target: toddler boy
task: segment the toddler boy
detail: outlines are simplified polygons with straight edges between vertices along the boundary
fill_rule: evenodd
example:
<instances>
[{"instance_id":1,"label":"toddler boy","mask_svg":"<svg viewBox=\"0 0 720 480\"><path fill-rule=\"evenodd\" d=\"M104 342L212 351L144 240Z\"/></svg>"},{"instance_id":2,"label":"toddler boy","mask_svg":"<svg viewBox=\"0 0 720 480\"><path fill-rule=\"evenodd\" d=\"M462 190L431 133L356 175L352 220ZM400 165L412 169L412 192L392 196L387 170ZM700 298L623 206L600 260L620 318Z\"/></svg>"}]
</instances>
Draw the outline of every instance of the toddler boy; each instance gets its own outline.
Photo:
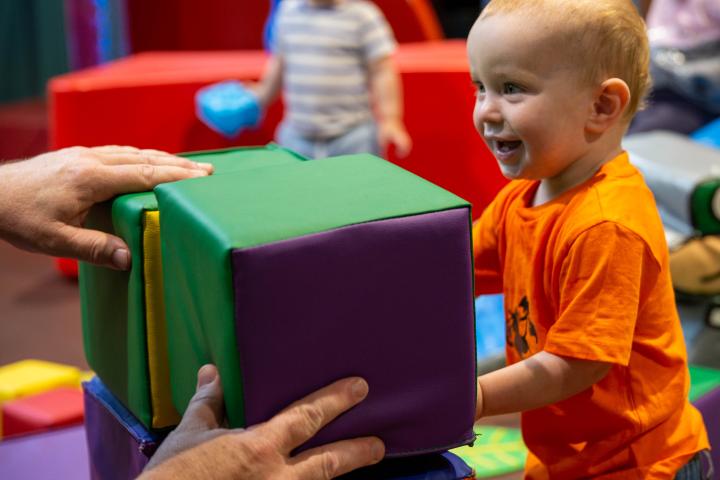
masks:
<instances>
[{"instance_id":1,"label":"toddler boy","mask_svg":"<svg viewBox=\"0 0 720 480\"><path fill-rule=\"evenodd\" d=\"M388 144L394 145L399 156L405 156L411 148L411 141L402 122L402 94L399 80L391 56L396 46L392 32L378 7L366 0L284 0L280 3L274 30L273 53L260 84L255 87L261 106L267 107L283 89L285 116L275 136L278 143L311 158L368 152L380 155ZM377 124L373 118L372 103L376 106Z\"/></svg>"},{"instance_id":2,"label":"toddler boy","mask_svg":"<svg viewBox=\"0 0 720 480\"><path fill-rule=\"evenodd\" d=\"M700 478L700 455L709 445L701 415L688 401L689 378L685 348L668 269L668 251L653 197L620 142L649 85L647 40L643 22L630 0L493 0L476 21L467 42L472 78L478 89L473 121L510 181L473 227L476 293L505 292L508 366L478 378L477 417L522 411L522 431L529 450L525 478L540 479L621 478Z\"/></svg>"}]
</instances>

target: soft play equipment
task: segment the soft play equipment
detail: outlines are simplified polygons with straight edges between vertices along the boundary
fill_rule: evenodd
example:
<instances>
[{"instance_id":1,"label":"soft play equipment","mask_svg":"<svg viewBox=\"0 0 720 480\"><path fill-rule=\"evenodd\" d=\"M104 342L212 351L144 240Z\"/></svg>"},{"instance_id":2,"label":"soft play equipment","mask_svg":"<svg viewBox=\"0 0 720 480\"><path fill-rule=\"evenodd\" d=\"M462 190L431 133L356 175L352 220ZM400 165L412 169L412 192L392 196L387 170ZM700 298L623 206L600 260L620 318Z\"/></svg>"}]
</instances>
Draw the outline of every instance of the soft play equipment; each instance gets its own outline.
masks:
<instances>
[{"instance_id":1,"label":"soft play equipment","mask_svg":"<svg viewBox=\"0 0 720 480\"><path fill-rule=\"evenodd\" d=\"M150 192L121 196L111 204L100 205L92 211L87 220L86 225L121 235L128 243L134 256L130 272L119 272L81 263L80 287L82 299L83 332L86 356L90 365L114 393L144 425L154 429L160 429L177 424L179 418L170 400L169 374L167 370L167 345L164 316L158 210L156 196ZM211 153L198 153L185 155L195 161L212 163L215 168L214 176L265 166L266 167L301 161L302 157L273 145L260 148L239 148Z\"/></svg>"},{"instance_id":2,"label":"soft play equipment","mask_svg":"<svg viewBox=\"0 0 720 480\"><path fill-rule=\"evenodd\" d=\"M244 128L256 126L261 119L261 110L257 96L237 81L225 81L200 89L195 96L197 114L201 121L213 130L228 138L235 138Z\"/></svg>"},{"instance_id":3,"label":"soft play equipment","mask_svg":"<svg viewBox=\"0 0 720 480\"><path fill-rule=\"evenodd\" d=\"M470 442L474 402L474 338L469 205L459 198L377 157L356 155L289 164L155 187L160 215L166 318L168 322L171 381L175 406L182 411L195 390L195 373L203 364L214 361L219 367L230 425L239 427L263 422L292 401L332 381L356 372L374 386L366 402L321 431L306 447L338 439L380 433L389 456L440 450Z\"/></svg>"},{"instance_id":4,"label":"soft play equipment","mask_svg":"<svg viewBox=\"0 0 720 480\"><path fill-rule=\"evenodd\" d=\"M34 435L28 435L12 438L0 443L0 478L10 480L20 479L25 480L67 479L78 480L89 480L88 457L84 426L71 427L52 430Z\"/></svg>"},{"instance_id":5,"label":"soft play equipment","mask_svg":"<svg viewBox=\"0 0 720 480\"><path fill-rule=\"evenodd\" d=\"M38 360L24 360L0 367L0 403L23 397L40 393L59 387L78 387L81 373L77 368L56 363Z\"/></svg>"},{"instance_id":6,"label":"soft play equipment","mask_svg":"<svg viewBox=\"0 0 720 480\"><path fill-rule=\"evenodd\" d=\"M174 405L181 413L195 390L195 376L199 366L212 361L220 370L230 425L237 427L265 421L292 401L338 378L361 373L374 387L367 401L322 431L308 446L339 438L382 433L389 456L440 450L472 441L471 425L474 412L474 345L468 205L459 198L387 162L365 154L305 162L295 161L207 177L208 181L188 181L158 186L155 190L159 210L162 276L164 297L170 380ZM149 390L141 368L146 352L126 353L125 343L116 341L131 330L126 321L102 318L103 310L112 314L130 310L117 278L104 284L100 278L128 273L97 271L86 281L81 273L83 309L86 331L86 347L90 364L122 401L128 392ZM121 223L123 196L112 207L113 222L141 230L137 212ZM151 413L128 405L148 427ZM134 328L135 345L143 347L142 329ZM133 246L130 231L115 230ZM127 289L142 289L142 284L131 280ZM124 368L121 354L131 364ZM106 328L127 329L112 333Z\"/></svg>"},{"instance_id":7,"label":"soft play equipment","mask_svg":"<svg viewBox=\"0 0 720 480\"><path fill-rule=\"evenodd\" d=\"M720 117L694 132L691 136L692 139L700 143L716 148L720 148Z\"/></svg>"},{"instance_id":8,"label":"soft play equipment","mask_svg":"<svg viewBox=\"0 0 720 480\"><path fill-rule=\"evenodd\" d=\"M165 436L150 431L129 412L112 394L97 377L83 384L86 422L85 427L91 478L98 480L131 480L137 478Z\"/></svg>"},{"instance_id":9,"label":"soft play equipment","mask_svg":"<svg viewBox=\"0 0 720 480\"><path fill-rule=\"evenodd\" d=\"M527 454L527 449L524 444L520 429L482 425L475 425L475 431L478 440L471 446L465 446L454 449L451 452L457 455L473 469L477 479L506 474L523 469Z\"/></svg>"},{"instance_id":10,"label":"soft play equipment","mask_svg":"<svg viewBox=\"0 0 720 480\"><path fill-rule=\"evenodd\" d=\"M158 186L153 193L122 196L110 206L93 210L88 220L92 227L112 230L127 240L133 252L149 250L139 241L148 225L159 220L161 260L149 261L136 254L131 272L115 272L82 264L81 281L86 349L89 363L110 389L148 428L158 428L155 418L163 407L154 401L146 370L153 376L150 317L149 290L163 291L167 338L169 382L174 406L181 413L194 392L196 371L203 363L214 362L220 370L230 425L237 427L263 422L294 400L340 377L360 374L374 386L368 400L322 431L307 447L335 439L381 433L390 456L436 451L471 442L475 391L473 308L469 205L457 197L381 159L366 154L311 161L273 160L264 148L244 157L256 167L222 173L212 155L233 156L233 152L208 153L194 159L216 163L215 176ZM162 267L162 276L141 274L142 263ZM161 347L154 362L163 362ZM265 162L254 158L265 153Z\"/></svg>"},{"instance_id":11,"label":"soft play equipment","mask_svg":"<svg viewBox=\"0 0 720 480\"><path fill-rule=\"evenodd\" d=\"M690 235L697 232L703 234L720 234L720 151L695 142L683 135L672 132L655 131L628 136L623 143L630 154L632 163L640 169L654 195L664 221L668 226L684 234Z\"/></svg>"},{"instance_id":12,"label":"soft play equipment","mask_svg":"<svg viewBox=\"0 0 720 480\"><path fill-rule=\"evenodd\" d=\"M271 106L257 129L246 129L236 140L230 141L203 125L195 113L194 94L204 86L227 80L256 81L262 73L267 55L260 51L241 52L158 52L135 55L103 66L56 77L49 84L50 110L50 145L52 149L78 145L126 144L175 152L223 148L235 145L260 145L272 141L276 125L282 116L282 105L280 101ZM413 150L407 159L388 158L393 162L469 201L473 206L473 218L477 218L505 182L493 157L471 123L475 92L471 85L464 41L445 41L400 45L396 57L397 66L403 80L406 125L414 143Z\"/></svg>"},{"instance_id":13,"label":"soft play equipment","mask_svg":"<svg viewBox=\"0 0 720 480\"><path fill-rule=\"evenodd\" d=\"M86 431L88 456L92 478L96 480L131 480L139 475L159 446L164 437L148 430L123 407L99 379L95 378L91 381L83 384L87 414ZM389 459L373 466L358 470L339 478L346 480L468 480L474 478L473 471L459 456L448 452L435 454Z\"/></svg>"},{"instance_id":14,"label":"soft play equipment","mask_svg":"<svg viewBox=\"0 0 720 480\"><path fill-rule=\"evenodd\" d=\"M214 0L210 2L199 2L195 0L127 0L128 19L131 44L134 52L180 50L197 50L262 49L265 27L273 0ZM398 41L402 43L438 40L443 38L443 33L430 0L376 0L375 2L384 13Z\"/></svg>"},{"instance_id":15,"label":"soft play equipment","mask_svg":"<svg viewBox=\"0 0 720 480\"><path fill-rule=\"evenodd\" d=\"M84 68L102 63L128 54L130 50L126 13L126 0L64 0L67 42L69 62L72 69Z\"/></svg>"},{"instance_id":16,"label":"soft play equipment","mask_svg":"<svg viewBox=\"0 0 720 480\"><path fill-rule=\"evenodd\" d=\"M417 456L387 459L375 465L357 470L339 477L340 480L471 480L476 478L473 470L458 456L449 452Z\"/></svg>"},{"instance_id":17,"label":"soft play equipment","mask_svg":"<svg viewBox=\"0 0 720 480\"><path fill-rule=\"evenodd\" d=\"M51 390L46 392L10 401L1 405L2 413L2 435L4 439L17 435L25 434L82 423L83 419L83 410L82 393L78 387L70 388L66 387Z\"/></svg>"},{"instance_id":18,"label":"soft play equipment","mask_svg":"<svg viewBox=\"0 0 720 480\"><path fill-rule=\"evenodd\" d=\"M702 414L707 430L711 448L711 455L714 468L716 475L720 470L720 370L703 367L691 364L689 368L691 379L690 399Z\"/></svg>"}]
</instances>

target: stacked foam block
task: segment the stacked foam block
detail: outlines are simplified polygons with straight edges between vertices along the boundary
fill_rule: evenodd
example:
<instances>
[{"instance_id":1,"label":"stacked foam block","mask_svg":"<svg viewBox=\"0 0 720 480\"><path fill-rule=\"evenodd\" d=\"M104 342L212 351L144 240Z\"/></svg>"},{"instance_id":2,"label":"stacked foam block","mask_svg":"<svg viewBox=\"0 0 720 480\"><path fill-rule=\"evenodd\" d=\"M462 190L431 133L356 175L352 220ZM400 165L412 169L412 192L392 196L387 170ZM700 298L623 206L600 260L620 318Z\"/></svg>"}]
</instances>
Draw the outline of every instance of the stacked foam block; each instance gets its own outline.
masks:
<instances>
[{"instance_id":1,"label":"stacked foam block","mask_svg":"<svg viewBox=\"0 0 720 480\"><path fill-rule=\"evenodd\" d=\"M36 360L25 360L0 367L0 439L81 423L83 418L82 397L79 386L82 373L76 368L51 362Z\"/></svg>"},{"instance_id":2,"label":"stacked foam block","mask_svg":"<svg viewBox=\"0 0 720 480\"><path fill-rule=\"evenodd\" d=\"M166 432L177 424L195 389L197 369L205 363L215 363L221 375L229 427L242 427L265 421L292 402L340 378L359 374L368 380L371 389L367 400L322 430L302 449L344 438L378 434L385 442L388 458L439 452L474 441L475 361L469 205L460 198L388 162L366 154L308 161L291 152L272 146L190 154L191 159L215 164L215 175L157 186L153 192L126 195L93 209L88 218L89 226L121 235L131 248L133 261L130 272L112 271L82 264L80 277L85 346L88 362L100 377L86 386L86 424L93 472L113 472L113 465L137 465L128 475L138 473ZM112 448L130 442L144 448ZM123 457L122 451L140 457L133 460ZM111 431L126 432L124 441Z\"/></svg>"}]
</instances>

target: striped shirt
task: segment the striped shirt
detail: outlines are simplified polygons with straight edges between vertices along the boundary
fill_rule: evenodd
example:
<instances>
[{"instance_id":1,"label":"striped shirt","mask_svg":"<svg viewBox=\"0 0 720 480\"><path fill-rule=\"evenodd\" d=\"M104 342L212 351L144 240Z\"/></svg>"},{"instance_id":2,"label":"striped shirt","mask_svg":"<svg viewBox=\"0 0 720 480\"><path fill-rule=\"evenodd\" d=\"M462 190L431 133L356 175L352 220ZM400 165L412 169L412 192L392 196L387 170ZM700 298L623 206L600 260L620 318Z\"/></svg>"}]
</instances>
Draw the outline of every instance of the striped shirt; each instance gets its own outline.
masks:
<instances>
[{"instance_id":1,"label":"striped shirt","mask_svg":"<svg viewBox=\"0 0 720 480\"><path fill-rule=\"evenodd\" d=\"M285 111L285 122L305 137L311 139L327 139L343 134L359 124L369 121L373 116L370 101L369 70L370 64L393 53L396 45L392 32L379 8L367 0L344 0L334 5L322 6L312 6L308 0L282 0L276 21L273 53L282 58Z\"/></svg>"}]
</instances>

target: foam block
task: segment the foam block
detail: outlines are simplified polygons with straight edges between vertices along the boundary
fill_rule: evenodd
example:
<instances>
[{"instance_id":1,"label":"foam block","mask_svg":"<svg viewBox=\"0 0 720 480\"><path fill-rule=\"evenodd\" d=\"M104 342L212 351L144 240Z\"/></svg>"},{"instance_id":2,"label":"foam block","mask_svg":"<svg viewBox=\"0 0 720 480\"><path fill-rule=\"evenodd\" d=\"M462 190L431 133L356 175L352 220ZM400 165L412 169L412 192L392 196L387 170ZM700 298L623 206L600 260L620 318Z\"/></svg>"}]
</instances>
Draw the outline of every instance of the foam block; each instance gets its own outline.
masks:
<instances>
[{"instance_id":1,"label":"foam block","mask_svg":"<svg viewBox=\"0 0 720 480\"><path fill-rule=\"evenodd\" d=\"M165 328L160 249L159 215L155 195L149 192L121 196L92 209L86 221L86 226L117 234L127 242L133 255L131 271L121 272L82 263L80 279L81 301L85 353L89 364L127 408L148 428L160 429L177 424L180 419L170 400L170 388L167 367L167 344ZM233 149L184 155L196 161L213 163L215 169L214 177L225 174L304 160L300 156L274 145L264 147Z\"/></svg>"},{"instance_id":2,"label":"foam block","mask_svg":"<svg viewBox=\"0 0 720 480\"><path fill-rule=\"evenodd\" d=\"M0 403L18 398L43 392L58 387L78 387L81 373L77 368L56 363L38 360L25 360L0 367Z\"/></svg>"},{"instance_id":3,"label":"foam block","mask_svg":"<svg viewBox=\"0 0 720 480\"><path fill-rule=\"evenodd\" d=\"M390 163L368 154L294 163L156 186L160 214L164 286L173 401L182 413L194 391L198 367L212 361L220 370L230 427L240 427L265 421L291 402L339 378L358 374L369 380L370 394L366 401L322 430L305 448L343 438L380 434L391 457L438 451L471 442L475 402L475 358L469 206L465 201Z\"/></svg>"},{"instance_id":4,"label":"foam block","mask_svg":"<svg viewBox=\"0 0 720 480\"><path fill-rule=\"evenodd\" d=\"M94 480L128 480L136 478L143 470L163 439L165 435L151 432L135 417L122 404L107 388L98 377L83 384L85 411L85 425L91 476Z\"/></svg>"},{"instance_id":5,"label":"foam block","mask_svg":"<svg viewBox=\"0 0 720 480\"><path fill-rule=\"evenodd\" d=\"M44 430L82 423L83 417L83 406L82 393L79 388L59 388L47 392L10 401L2 405L2 425L4 438L12 436L36 432Z\"/></svg>"}]
</instances>

